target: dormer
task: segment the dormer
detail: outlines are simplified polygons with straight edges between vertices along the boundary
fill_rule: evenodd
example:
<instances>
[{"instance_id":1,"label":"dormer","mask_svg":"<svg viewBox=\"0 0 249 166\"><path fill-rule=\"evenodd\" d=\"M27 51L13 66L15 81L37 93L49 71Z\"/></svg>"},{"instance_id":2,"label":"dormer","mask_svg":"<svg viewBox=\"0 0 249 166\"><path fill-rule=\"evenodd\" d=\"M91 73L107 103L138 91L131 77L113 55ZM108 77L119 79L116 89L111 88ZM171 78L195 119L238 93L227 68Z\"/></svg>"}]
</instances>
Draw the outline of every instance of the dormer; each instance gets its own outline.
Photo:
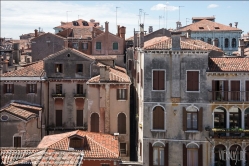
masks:
<instances>
[{"instance_id":1,"label":"dormer","mask_svg":"<svg viewBox=\"0 0 249 166\"><path fill-rule=\"evenodd\" d=\"M73 21L73 25L75 26L79 26L79 23L77 21Z\"/></svg>"},{"instance_id":2,"label":"dormer","mask_svg":"<svg viewBox=\"0 0 249 166\"><path fill-rule=\"evenodd\" d=\"M89 26L88 22L86 21L84 21L82 22L83 26Z\"/></svg>"},{"instance_id":3,"label":"dormer","mask_svg":"<svg viewBox=\"0 0 249 166\"><path fill-rule=\"evenodd\" d=\"M85 149L85 145L87 145L87 141L85 137L82 137L78 135L72 135L74 136L70 136L69 139L69 145L68 149L80 150L84 150Z\"/></svg>"}]
</instances>

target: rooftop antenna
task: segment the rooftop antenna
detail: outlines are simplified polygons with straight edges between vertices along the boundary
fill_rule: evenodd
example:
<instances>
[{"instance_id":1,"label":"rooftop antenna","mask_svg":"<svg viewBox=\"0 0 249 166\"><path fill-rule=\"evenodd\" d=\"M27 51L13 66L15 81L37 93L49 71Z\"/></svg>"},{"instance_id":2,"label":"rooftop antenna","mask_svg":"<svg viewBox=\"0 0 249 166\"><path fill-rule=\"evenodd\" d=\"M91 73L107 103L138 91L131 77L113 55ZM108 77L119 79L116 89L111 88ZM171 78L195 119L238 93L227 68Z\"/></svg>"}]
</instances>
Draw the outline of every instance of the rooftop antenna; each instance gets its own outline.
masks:
<instances>
[{"instance_id":1,"label":"rooftop antenna","mask_svg":"<svg viewBox=\"0 0 249 166\"><path fill-rule=\"evenodd\" d=\"M38 30L39 28L39 32L40 34L40 29L41 29L39 26Z\"/></svg>"},{"instance_id":2,"label":"rooftop antenna","mask_svg":"<svg viewBox=\"0 0 249 166\"><path fill-rule=\"evenodd\" d=\"M164 16L159 16L159 30L160 28L160 19L164 18L162 17Z\"/></svg>"},{"instance_id":3,"label":"rooftop antenna","mask_svg":"<svg viewBox=\"0 0 249 166\"><path fill-rule=\"evenodd\" d=\"M166 30L167 28L167 19L168 15L167 12L168 14L167 6L167 2L165 7L166 11Z\"/></svg>"},{"instance_id":4,"label":"rooftop antenna","mask_svg":"<svg viewBox=\"0 0 249 166\"><path fill-rule=\"evenodd\" d=\"M186 18L186 26L188 21L189 19L190 21L190 18Z\"/></svg>"},{"instance_id":5,"label":"rooftop antenna","mask_svg":"<svg viewBox=\"0 0 249 166\"><path fill-rule=\"evenodd\" d=\"M180 21L180 8L185 6L179 6L179 23Z\"/></svg>"},{"instance_id":6,"label":"rooftop antenna","mask_svg":"<svg viewBox=\"0 0 249 166\"><path fill-rule=\"evenodd\" d=\"M144 13L144 17L143 24L145 24L145 15L150 15L145 12Z\"/></svg>"},{"instance_id":7,"label":"rooftop antenna","mask_svg":"<svg viewBox=\"0 0 249 166\"><path fill-rule=\"evenodd\" d=\"M70 11L66 11L67 17L67 24L68 22L68 12L72 12Z\"/></svg>"},{"instance_id":8,"label":"rooftop antenna","mask_svg":"<svg viewBox=\"0 0 249 166\"><path fill-rule=\"evenodd\" d=\"M116 7L116 29L117 27L117 9L121 7Z\"/></svg>"},{"instance_id":9,"label":"rooftop antenna","mask_svg":"<svg viewBox=\"0 0 249 166\"><path fill-rule=\"evenodd\" d=\"M143 11L143 9L139 9L139 22L141 25L141 15Z\"/></svg>"}]
</instances>

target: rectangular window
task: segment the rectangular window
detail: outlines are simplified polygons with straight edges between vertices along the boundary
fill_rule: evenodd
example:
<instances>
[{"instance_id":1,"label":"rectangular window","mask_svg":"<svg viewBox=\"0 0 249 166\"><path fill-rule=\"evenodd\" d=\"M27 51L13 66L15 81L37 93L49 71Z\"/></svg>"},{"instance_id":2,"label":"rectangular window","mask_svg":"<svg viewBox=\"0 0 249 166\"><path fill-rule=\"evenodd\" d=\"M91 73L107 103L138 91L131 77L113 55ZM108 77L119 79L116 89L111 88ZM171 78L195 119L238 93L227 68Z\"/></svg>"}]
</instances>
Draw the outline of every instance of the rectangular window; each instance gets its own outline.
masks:
<instances>
[{"instance_id":1,"label":"rectangular window","mask_svg":"<svg viewBox=\"0 0 249 166\"><path fill-rule=\"evenodd\" d=\"M165 71L161 70L153 70L153 90L165 90Z\"/></svg>"},{"instance_id":2,"label":"rectangular window","mask_svg":"<svg viewBox=\"0 0 249 166\"><path fill-rule=\"evenodd\" d=\"M187 112L187 130L197 130L198 129L197 116L198 118L197 113L198 112Z\"/></svg>"},{"instance_id":3,"label":"rectangular window","mask_svg":"<svg viewBox=\"0 0 249 166\"><path fill-rule=\"evenodd\" d=\"M61 127L62 125L62 110L56 110L56 127Z\"/></svg>"},{"instance_id":4,"label":"rectangular window","mask_svg":"<svg viewBox=\"0 0 249 166\"><path fill-rule=\"evenodd\" d=\"M56 84L56 94L62 94L62 84Z\"/></svg>"},{"instance_id":5,"label":"rectangular window","mask_svg":"<svg viewBox=\"0 0 249 166\"><path fill-rule=\"evenodd\" d=\"M76 121L77 126L83 126L83 110L77 110L77 123Z\"/></svg>"},{"instance_id":6,"label":"rectangular window","mask_svg":"<svg viewBox=\"0 0 249 166\"><path fill-rule=\"evenodd\" d=\"M199 71L187 71L187 91L199 91Z\"/></svg>"},{"instance_id":7,"label":"rectangular window","mask_svg":"<svg viewBox=\"0 0 249 166\"><path fill-rule=\"evenodd\" d=\"M240 81L231 81L231 100L234 101L240 101Z\"/></svg>"},{"instance_id":8,"label":"rectangular window","mask_svg":"<svg viewBox=\"0 0 249 166\"><path fill-rule=\"evenodd\" d=\"M127 89L117 89L117 100L126 100L127 98Z\"/></svg>"},{"instance_id":9,"label":"rectangular window","mask_svg":"<svg viewBox=\"0 0 249 166\"><path fill-rule=\"evenodd\" d=\"M88 43L82 43L82 48L83 50L87 50L88 48Z\"/></svg>"},{"instance_id":10,"label":"rectangular window","mask_svg":"<svg viewBox=\"0 0 249 166\"><path fill-rule=\"evenodd\" d=\"M212 98L213 100L222 101L228 101L228 81L226 80L213 80L212 83Z\"/></svg>"},{"instance_id":11,"label":"rectangular window","mask_svg":"<svg viewBox=\"0 0 249 166\"><path fill-rule=\"evenodd\" d=\"M118 44L119 43L115 42L113 44L113 50L118 50Z\"/></svg>"},{"instance_id":12,"label":"rectangular window","mask_svg":"<svg viewBox=\"0 0 249 166\"><path fill-rule=\"evenodd\" d=\"M120 154L126 154L126 143L120 143Z\"/></svg>"},{"instance_id":13,"label":"rectangular window","mask_svg":"<svg viewBox=\"0 0 249 166\"><path fill-rule=\"evenodd\" d=\"M77 50L78 50L78 43L73 43L73 48Z\"/></svg>"},{"instance_id":14,"label":"rectangular window","mask_svg":"<svg viewBox=\"0 0 249 166\"><path fill-rule=\"evenodd\" d=\"M27 84L27 88L26 86L27 90L27 93L37 93L37 84Z\"/></svg>"},{"instance_id":15,"label":"rectangular window","mask_svg":"<svg viewBox=\"0 0 249 166\"><path fill-rule=\"evenodd\" d=\"M14 93L14 84L4 84L4 90L3 88L4 93Z\"/></svg>"},{"instance_id":16,"label":"rectangular window","mask_svg":"<svg viewBox=\"0 0 249 166\"><path fill-rule=\"evenodd\" d=\"M76 72L78 73L82 73L83 71L83 64L77 64L76 67Z\"/></svg>"},{"instance_id":17,"label":"rectangular window","mask_svg":"<svg viewBox=\"0 0 249 166\"><path fill-rule=\"evenodd\" d=\"M14 147L21 147L21 137L14 137Z\"/></svg>"},{"instance_id":18,"label":"rectangular window","mask_svg":"<svg viewBox=\"0 0 249 166\"><path fill-rule=\"evenodd\" d=\"M96 49L102 50L101 49L101 42L96 42Z\"/></svg>"},{"instance_id":19,"label":"rectangular window","mask_svg":"<svg viewBox=\"0 0 249 166\"><path fill-rule=\"evenodd\" d=\"M55 73L62 73L62 64L55 64Z\"/></svg>"},{"instance_id":20,"label":"rectangular window","mask_svg":"<svg viewBox=\"0 0 249 166\"><path fill-rule=\"evenodd\" d=\"M83 84L77 84L77 94L83 94Z\"/></svg>"}]
</instances>

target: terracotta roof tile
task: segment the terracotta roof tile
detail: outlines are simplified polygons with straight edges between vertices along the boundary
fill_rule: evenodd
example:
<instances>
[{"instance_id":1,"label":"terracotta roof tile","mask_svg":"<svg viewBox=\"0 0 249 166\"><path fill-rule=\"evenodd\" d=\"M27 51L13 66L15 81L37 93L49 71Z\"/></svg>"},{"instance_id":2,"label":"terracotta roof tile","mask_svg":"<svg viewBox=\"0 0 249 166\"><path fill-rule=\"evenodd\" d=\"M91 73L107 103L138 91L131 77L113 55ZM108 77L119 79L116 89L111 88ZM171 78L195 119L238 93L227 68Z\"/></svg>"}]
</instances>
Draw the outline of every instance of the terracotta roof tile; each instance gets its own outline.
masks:
<instances>
[{"instance_id":1,"label":"terracotta roof tile","mask_svg":"<svg viewBox=\"0 0 249 166\"><path fill-rule=\"evenodd\" d=\"M99 23L100 22L96 22L92 23L94 22L89 22L85 20L81 19L77 20L76 21L75 19L76 23L77 21L79 26L75 26L73 25L73 21L65 23L67 22L64 22L63 25L57 26L54 28L61 28L65 29L75 27L95 27L94 25L95 23ZM82 22L85 21L87 22L89 26L83 26ZM99 26L95 26L97 27L99 27Z\"/></svg>"},{"instance_id":2,"label":"terracotta roof tile","mask_svg":"<svg viewBox=\"0 0 249 166\"><path fill-rule=\"evenodd\" d=\"M210 58L209 61L209 72L228 72L232 71L241 72L249 72L249 58L237 57L222 57L218 58Z\"/></svg>"},{"instance_id":3,"label":"terracotta roof tile","mask_svg":"<svg viewBox=\"0 0 249 166\"><path fill-rule=\"evenodd\" d=\"M38 61L34 63L33 64L26 67L21 68L13 71L2 74L1 77L37 77L42 76L43 72L44 72L43 67L43 61Z\"/></svg>"},{"instance_id":4,"label":"terracotta roof tile","mask_svg":"<svg viewBox=\"0 0 249 166\"><path fill-rule=\"evenodd\" d=\"M145 42L144 41L144 46L145 48L160 42L165 40L169 39L169 37L163 36L161 37L156 37L152 39Z\"/></svg>"},{"instance_id":5,"label":"terracotta roof tile","mask_svg":"<svg viewBox=\"0 0 249 166\"><path fill-rule=\"evenodd\" d=\"M199 21L195 23L193 23L178 30L179 31L185 31L189 30L194 31L241 31L241 29L234 27L232 27L225 25L215 22L204 19L204 20ZM200 29L201 26L204 29Z\"/></svg>"}]
</instances>

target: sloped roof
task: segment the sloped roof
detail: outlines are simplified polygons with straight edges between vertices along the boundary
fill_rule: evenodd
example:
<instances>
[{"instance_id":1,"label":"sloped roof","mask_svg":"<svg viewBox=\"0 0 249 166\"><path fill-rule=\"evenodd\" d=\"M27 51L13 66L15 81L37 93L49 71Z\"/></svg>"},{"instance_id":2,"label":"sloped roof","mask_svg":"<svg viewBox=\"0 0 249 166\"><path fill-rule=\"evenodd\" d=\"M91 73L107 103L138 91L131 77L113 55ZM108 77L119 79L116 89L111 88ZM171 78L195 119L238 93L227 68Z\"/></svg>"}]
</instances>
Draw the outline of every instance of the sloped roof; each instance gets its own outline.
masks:
<instances>
[{"instance_id":1,"label":"sloped roof","mask_svg":"<svg viewBox=\"0 0 249 166\"><path fill-rule=\"evenodd\" d=\"M145 42L144 43L144 47L147 47L156 43L158 43L167 39L169 39L169 37L163 36L159 37L156 37L152 39Z\"/></svg>"},{"instance_id":2,"label":"sloped roof","mask_svg":"<svg viewBox=\"0 0 249 166\"><path fill-rule=\"evenodd\" d=\"M85 139L86 144L83 148L84 158L94 158L98 159L102 158L109 159L117 159L119 156L119 151L118 140L115 139L114 136L107 134L98 133L82 131L81 130L78 130L74 131L60 134L56 134L52 135L44 136L37 148L53 148L57 149L68 150L69 149L69 145L70 137L78 136L83 138L84 139Z\"/></svg>"},{"instance_id":3,"label":"sloped roof","mask_svg":"<svg viewBox=\"0 0 249 166\"><path fill-rule=\"evenodd\" d=\"M5 107L0 110L0 113L5 112L6 112L22 119L27 121L31 118L36 117L39 115L39 111L43 110L42 109L41 107L26 105L28 104L26 104L10 103L9 105ZM32 110L32 112L28 111L31 110Z\"/></svg>"},{"instance_id":4,"label":"sloped roof","mask_svg":"<svg viewBox=\"0 0 249 166\"><path fill-rule=\"evenodd\" d=\"M244 51L244 56L245 56L249 57L249 47L247 48L245 48ZM239 51L235 51L231 54L235 55L240 56L240 52Z\"/></svg>"},{"instance_id":5,"label":"sloped roof","mask_svg":"<svg viewBox=\"0 0 249 166\"><path fill-rule=\"evenodd\" d=\"M214 50L221 51L221 49L213 45L211 45L207 43L200 40L195 40L190 38L182 37L181 36L180 44L181 50ZM168 50L172 49L172 38L161 38L163 39L158 41L153 39L150 40L154 40L154 42L146 41L148 42L144 49L149 50Z\"/></svg>"},{"instance_id":6,"label":"sloped roof","mask_svg":"<svg viewBox=\"0 0 249 166\"><path fill-rule=\"evenodd\" d=\"M42 61L38 61L30 65L13 71L2 74L1 77L38 77L42 76L44 72L43 67L43 61L41 60Z\"/></svg>"},{"instance_id":7,"label":"sloped roof","mask_svg":"<svg viewBox=\"0 0 249 166\"><path fill-rule=\"evenodd\" d=\"M204 19L195 23L193 23L182 28L177 31L189 31L187 30L196 31L241 31L241 29L235 27L231 27L226 25L211 21ZM200 27L203 27L203 29L198 28ZM218 29L214 28L216 27L220 28Z\"/></svg>"},{"instance_id":8,"label":"sloped roof","mask_svg":"<svg viewBox=\"0 0 249 166\"><path fill-rule=\"evenodd\" d=\"M98 23L100 22L92 22L81 19L79 19L74 21L78 22L78 26L74 26L73 23L73 21L69 22L64 22L63 25L57 26L54 28L62 28L67 29L65 28L80 27L96 27L94 25L96 24L94 23ZM88 26L83 26L82 22L85 21L88 23ZM97 27L99 27L98 25Z\"/></svg>"},{"instance_id":9,"label":"sloped roof","mask_svg":"<svg viewBox=\"0 0 249 166\"><path fill-rule=\"evenodd\" d=\"M209 72L235 72L233 71L240 72L249 72L249 58L237 57L221 57L217 58L210 58L209 61Z\"/></svg>"},{"instance_id":10,"label":"sloped roof","mask_svg":"<svg viewBox=\"0 0 249 166\"><path fill-rule=\"evenodd\" d=\"M49 32L42 34L39 36L32 39L30 40L33 41L39 38L49 34L62 39L66 39L63 37Z\"/></svg>"}]
</instances>

